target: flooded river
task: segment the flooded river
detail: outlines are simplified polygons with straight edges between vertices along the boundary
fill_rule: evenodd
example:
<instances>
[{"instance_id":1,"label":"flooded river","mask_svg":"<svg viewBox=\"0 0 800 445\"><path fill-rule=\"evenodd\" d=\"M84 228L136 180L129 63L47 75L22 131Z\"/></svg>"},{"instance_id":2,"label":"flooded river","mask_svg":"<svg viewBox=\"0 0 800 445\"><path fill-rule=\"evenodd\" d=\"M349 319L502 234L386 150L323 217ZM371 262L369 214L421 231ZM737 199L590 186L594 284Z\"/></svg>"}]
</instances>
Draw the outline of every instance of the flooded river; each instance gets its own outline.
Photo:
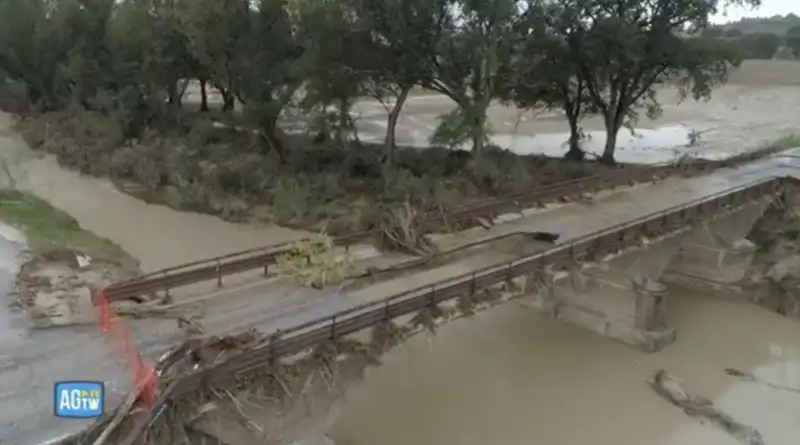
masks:
<instances>
[{"instance_id":1,"label":"flooded river","mask_svg":"<svg viewBox=\"0 0 800 445\"><path fill-rule=\"evenodd\" d=\"M678 342L659 353L647 355L584 330L546 318L517 303L498 308L472 319L453 323L431 338L418 337L385 359L385 365L373 371L366 382L354 391L331 435L338 445L486 445L530 445L534 444L589 445L649 444L656 445L731 445L739 443L726 433L688 418L683 412L665 402L645 382L658 369L664 369L684 380L687 389L709 399L740 422L759 429L767 445L795 445L800 435L800 324L751 305L714 301L695 295L671 295L670 319L678 326ZM725 367L753 373L759 382L748 382L724 374ZM773 389L764 382L795 389Z\"/></svg>"},{"instance_id":2,"label":"flooded river","mask_svg":"<svg viewBox=\"0 0 800 445\"><path fill-rule=\"evenodd\" d=\"M800 345L800 324L750 305L713 301L698 295L671 295L670 320L678 326L678 342L657 354L647 355L568 324L551 320L519 304L510 304L447 326L434 337L419 336L386 357L384 366L372 370L367 381L354 389L331 433L338 445L552 445L734 445L737 440L714 428L694 421L656 395L645 382L658 369L664 369L683 379L688 389L715 402L718 407L741 422L759 429L767 445L795 445L800 437ZM221 222L208 216L174 212L162 207L147 205L115 191L107 182L61 170L52 159L31 160L16 136L0 131L1 156L13 167L18 185L35 193L76 217L83 226L115 241L140 259L147 270L295 237L295 232L278 229L254 229ZM752 383L724 374L725 367L752 373L759 379ZM11 246L0 239L0 264L5 260ZM9 283L8 267L0 268L0 287ZM37 372L39 385L51 385L46 372ZM787 388L779 390L764 383Z\"/></svg>"}]
</instances>

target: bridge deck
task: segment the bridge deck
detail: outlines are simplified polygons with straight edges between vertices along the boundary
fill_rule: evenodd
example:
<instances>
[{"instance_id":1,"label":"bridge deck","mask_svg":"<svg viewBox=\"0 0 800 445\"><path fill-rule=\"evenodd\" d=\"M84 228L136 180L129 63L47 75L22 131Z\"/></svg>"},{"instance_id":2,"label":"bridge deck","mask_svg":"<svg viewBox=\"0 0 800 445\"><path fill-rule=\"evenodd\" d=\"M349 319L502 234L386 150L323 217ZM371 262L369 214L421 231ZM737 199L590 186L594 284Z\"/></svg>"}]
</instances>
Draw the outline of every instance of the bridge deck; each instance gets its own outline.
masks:
<instances>
[{"instance_id":1,"label":"bridge deck","mask_svg":"<svg viewBox=\"0 0 800 445\"><path fill-rule=\"evenodd\" d=\"M5 339L0 356L0 444L28 445L38 443L81 429L87 422L53 418L52 413L53 382L58 380L89 379L106 380L108 388L107 404L118 404L130 386L130 376L122 363L94 326L27 332L14 339ZM800 149L793 149L773 158L735 169L718 171L712 175L694 178L677 178L607 194L592 203L574 203L536 212L517 220L499 225L476 236L483 237L518 231L540 231L561 233L560 242L568 242L572 239L712 194L771 177L792 176L800 177L800 156ZM225 296L210 300L205 322L211 332L221 334L253 326L267 332L333 313L363 302L380 299L403 290L435 282L449 275L464 273L471 269L510 259L506 254L470 259L412 276L388 281L353 292L326 292L303 289L289 289L272 282L226 291ZM178 341L180 336L173 321L144 320L129 323L145 356L153 361Z\"/></svg>"}]
</instances>

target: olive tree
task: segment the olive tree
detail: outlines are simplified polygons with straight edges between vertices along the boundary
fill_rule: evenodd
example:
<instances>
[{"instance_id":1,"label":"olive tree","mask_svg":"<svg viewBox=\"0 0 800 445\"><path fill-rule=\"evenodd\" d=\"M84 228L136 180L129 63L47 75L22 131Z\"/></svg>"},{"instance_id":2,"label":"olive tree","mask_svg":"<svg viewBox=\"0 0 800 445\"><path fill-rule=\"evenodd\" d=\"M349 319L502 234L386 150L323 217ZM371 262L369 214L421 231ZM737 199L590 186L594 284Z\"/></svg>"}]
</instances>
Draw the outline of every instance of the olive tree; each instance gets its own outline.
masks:
<instances>
[{"instance_id":1,"label":"olive tree","mask_svg":"<svg viewBox=\"0 0 800 445\"><path fill-rule=\"evenodd\" d=\"M448 6L447 15L442 21L441 37L437 43L436 55L423 61L426 72L423 85L452 99L458 106L456 118L467 132L472 142L475 155L481 157L487 136L487 110L492 100L504 96L510 86L513 75L512 62L519 57L523 43L532 35L528 15L537 1L499 0L490 2L482 0L457 0Z\"/></svg>"},{"instance_id":2,"label":"olive tree","mask_svg":"<svg viewBox=\"0 0 800 445\"><path fill-rule=\"evenodd\" d=\"M435 58L438 44L449 24L449 10L452 0L352 0L358 18L359 30L367 37L362 39L360 68L365 74L364 91L387 107L387 132L384 145L384 160L391 165L394 155L396 127L403 106L414 86L421 84L429 61Z\"/></svg>"},{"instance_id":3,"label":"olive tree","mask_svg":"<svg viewBox=\"0 0 800 445\"><path fill-rule=\"evenodd\" d=\"M708 97L713 87L725 81L730 68L739 65L739 55L728 46L716 44L708 39L694 39L686 37L708 26L710 17L723 7L730 3L718 0L650 0L645 2L632 0L568 0L559 3L562 8L576 9L570 35L562 36L568 43L569 57L576 59L578 73L585 81L589 99L603 116L607 135L601 161L613 164L618 132L627 119L635 118L643 109L651 116L657 115L660 110L657 94L658 87L678 81L685 91L697 99ZM735 3L757 5L760 0L740 0Z\"/></svg>"}]
</instances>

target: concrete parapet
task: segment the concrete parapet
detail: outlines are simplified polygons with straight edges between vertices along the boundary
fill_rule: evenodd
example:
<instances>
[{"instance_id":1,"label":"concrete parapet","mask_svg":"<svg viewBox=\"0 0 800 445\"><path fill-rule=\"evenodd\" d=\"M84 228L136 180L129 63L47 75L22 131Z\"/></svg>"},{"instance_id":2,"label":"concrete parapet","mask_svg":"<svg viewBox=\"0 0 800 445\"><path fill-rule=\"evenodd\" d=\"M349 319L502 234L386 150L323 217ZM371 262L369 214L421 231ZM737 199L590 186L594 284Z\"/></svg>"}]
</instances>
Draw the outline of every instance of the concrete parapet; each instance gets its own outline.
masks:
<instances>
[{"instance_id":1,"label":"concrete parapet","mask_svg":"<svg viewBox=\"0 0 800 445\"><path fill-rule=\"evenodd\" d=\"M755 258L756 246L746 239L753 226L761 218L773 199L769 198L755 202L727 215L702 224L696 228L687 236L680 253L670 267L667 275L673 280L682 275L695 281L706 280L723 285L730 285L742 280Z\"/></svg>"},{"instance_id":2,"label":"concrete parapet","mask_svg":"<svg viewBox=\"0 0 800 445\"><path fill-rule=\"evenodd\" d=\"M603 263L586 265L569 273L563 272L553 277L553 285L533 295L528 301L529 306L545 311L555 318L574 323L606 336L649 352L654 352L673 342L676 337L676 330L668 326L666 315L666 287L658 281L664 271L679 252L684 238L682 233L670 237L649 242L638 248L627 251Z\"/></svg>"}]
</instances>

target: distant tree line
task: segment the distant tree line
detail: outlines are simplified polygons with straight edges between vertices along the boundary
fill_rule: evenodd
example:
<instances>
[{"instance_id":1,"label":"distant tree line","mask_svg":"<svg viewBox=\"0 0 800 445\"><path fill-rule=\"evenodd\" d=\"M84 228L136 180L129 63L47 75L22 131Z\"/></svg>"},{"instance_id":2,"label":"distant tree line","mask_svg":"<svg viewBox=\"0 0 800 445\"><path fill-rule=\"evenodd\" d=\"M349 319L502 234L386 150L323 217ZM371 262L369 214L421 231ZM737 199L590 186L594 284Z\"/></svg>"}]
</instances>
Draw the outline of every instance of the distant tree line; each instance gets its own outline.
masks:
<instances>
[{"instance_id":1,"label":"distant tree line","mask_svg":"<svg viewBox=\"0 0 800 445\"><path fill-rule=\"evenodd\" d=\"M781 47L787 47L795 59L800 59L800 19L797 19L798 24L790 27L784 32L772 32L762 31L746 33L735 27L725 29L721 27L711 27L704 30L701 35L706 38L723 39L735 45L743 58L748 59L772 59Z\"/></svg>"},{"instance_id":2,"label":"distant tree line","mask_svg":"<svg viewBox=\"0 0 800 445\"><path fill-rule=\"evenodd\" d=\"M425 88L445 95L457 103L457 111L443 119L439 130L453 140L469 141L480 158L487 141L487 108L492 100L503 100L525 108L563 109L572 129L568 156L582 159L580 121L588 112L602 115L608 134L602 161L613 162L618 130L641 114L656 115L660 110L655 90L663 84L678 85L685 94L698 98L706 97L742 59L728 39L690 38L709 26L709 17L729 3L757 5L760 0L651 0L39 0L0 0L0 85L22 85L33 113L79 106L117 118L131 138L147 129L165 125L182 109L182 93L190 79L200 83L202 98L199 111L208 111L208 91L219 92L223 111L232 113L239 103L242 120L261 137L261 151L275 151L283 160L285 152L278 127L280 117L291 111L331 114L324 129L336 138L353 128L350 110L358 97L371 96L387 104L386 162L392 162L395 126L405 100L415 87ZM756 47L769 46L758 37Z\"/></svg>"}]
</instances>

